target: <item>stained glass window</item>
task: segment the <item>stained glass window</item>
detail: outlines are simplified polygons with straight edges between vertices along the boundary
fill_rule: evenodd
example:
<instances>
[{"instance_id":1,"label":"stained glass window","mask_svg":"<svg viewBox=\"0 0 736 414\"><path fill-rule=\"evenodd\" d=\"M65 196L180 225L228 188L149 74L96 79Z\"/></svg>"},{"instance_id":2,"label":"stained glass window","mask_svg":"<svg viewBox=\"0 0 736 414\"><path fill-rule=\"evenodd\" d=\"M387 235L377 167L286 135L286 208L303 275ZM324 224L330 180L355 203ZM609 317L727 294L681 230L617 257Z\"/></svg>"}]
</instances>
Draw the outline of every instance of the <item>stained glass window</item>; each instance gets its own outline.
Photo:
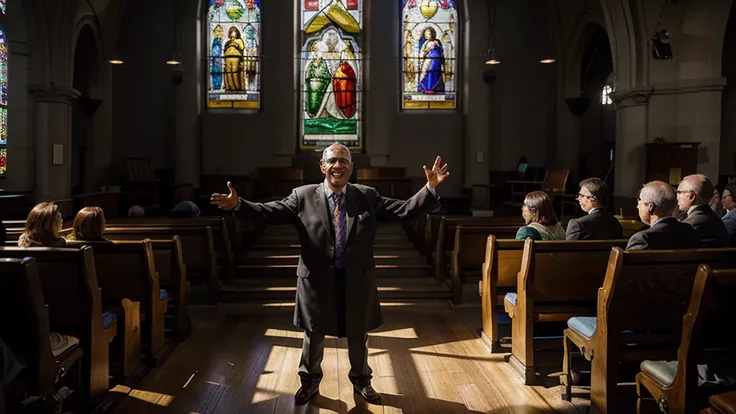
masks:
<instances>
[{"instance_id":1,"label":"stained glass window","mask_svg":"<svg viewBox=\"0 0 736 414\"><path fill-rule=\"evenodd\" d=\"M207 33L209 57L208 62L209 71L208 82L208 108L246 108L257 109L260 105L260 84L261 6L262 0L209 0L207 15Z\"/></svg>"},{"instance_id":2,"label":"stained glass window","mask_svg":"<svg viewBox=\"0 0 736 414\"><path fill-rule=\"evenodd\" d=\"M301 117L300 126L301 136L300 149L314 149L333 142L340 142L353 149L360 148L362 101L361 103L362 81L362 20L363 0L298 0L300 4L300 33L301 55L299 70Z\"/></svg>"},{"instance_id":3,"label":"stained glass window","mask_svg":"<svg viewBox=\"0 0 736 414\"><path fill-rule=\"evenodd\" d=\"M0 10L4 15L6 11L6 0L0 0Z\"/></svg>"},{"instance_id":4,"label":"stained glass window","mask_svg":"<svg viewBox=\"0 0 736 414\"><path fill-rule=\"evenodd\" d=\"M7 169L7 115L8 93L8 56L7 41L4 30L0 26L0 176L5 176Z\"/></svg>"},{"instance_id":5,"label":"stained glass window","mask_svg":"<svg viewBox=\"0 0 736 414\"><path fill-rule=\"evenodd\" d=\"M402 0L402 29L401 33L402 79L403 90L402 97L402 109L454 109L456 105L457 60L458 14L455 0Z\"/></svg>"}]
</instances>

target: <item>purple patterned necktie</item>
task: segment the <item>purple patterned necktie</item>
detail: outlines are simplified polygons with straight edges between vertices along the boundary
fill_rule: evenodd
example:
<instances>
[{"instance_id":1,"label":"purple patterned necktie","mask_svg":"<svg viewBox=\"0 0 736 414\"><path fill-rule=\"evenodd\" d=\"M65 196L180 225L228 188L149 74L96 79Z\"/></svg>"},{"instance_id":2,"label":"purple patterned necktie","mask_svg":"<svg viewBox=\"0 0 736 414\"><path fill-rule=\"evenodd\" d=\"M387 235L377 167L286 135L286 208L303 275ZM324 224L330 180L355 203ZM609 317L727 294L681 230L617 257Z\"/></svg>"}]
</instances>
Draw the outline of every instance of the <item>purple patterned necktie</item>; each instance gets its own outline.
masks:
<instances>
[{"instance_id":1,"label":"purple patterned necktie","mask_svg":"<svg viewBox=\"0 0 736 414\"><path fill-rule=\"evenodd\" d=\"M335 267L339 269L344 268L344 251L346 236L346 214L342 202L343 194L339 193L333 193L332 196L335 207L333 217L333 221L336 233L335 242Z\"/></svg>"}]
</instances>

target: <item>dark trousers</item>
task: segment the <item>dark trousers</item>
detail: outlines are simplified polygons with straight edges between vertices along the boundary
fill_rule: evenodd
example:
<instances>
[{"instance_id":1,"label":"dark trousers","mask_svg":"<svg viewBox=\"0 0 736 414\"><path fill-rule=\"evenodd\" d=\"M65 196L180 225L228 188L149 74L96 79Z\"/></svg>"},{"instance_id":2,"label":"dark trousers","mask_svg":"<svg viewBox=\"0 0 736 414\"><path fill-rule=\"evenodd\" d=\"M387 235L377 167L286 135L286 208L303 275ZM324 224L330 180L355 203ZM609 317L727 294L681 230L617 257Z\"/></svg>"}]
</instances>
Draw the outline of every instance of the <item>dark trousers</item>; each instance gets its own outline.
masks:
<instances>
[{"instance_id":1,"label":"dark trousers","mask_svg":"<svg viewBox=\"0 0 736 414\"><path fill-rule=\"evenodd\" d=\"M345 313L345 284L344 271L337 270L335 276L336 305L338 332L338 336L342 337L347 336L348 344L349 359L351 367L348 377L354 385L363 386L370 384L372 377L372 371L367 362L368 350L367 341L368 337L365 333L358 336L351 336L347 335ZM303 386L308 387L315 386L321 381L323 374L321 367L324 353L324 342L325 334L321 332L315 332L305 331L304 335L301 359L298 371Z\"/></svg>"}]
</instances>

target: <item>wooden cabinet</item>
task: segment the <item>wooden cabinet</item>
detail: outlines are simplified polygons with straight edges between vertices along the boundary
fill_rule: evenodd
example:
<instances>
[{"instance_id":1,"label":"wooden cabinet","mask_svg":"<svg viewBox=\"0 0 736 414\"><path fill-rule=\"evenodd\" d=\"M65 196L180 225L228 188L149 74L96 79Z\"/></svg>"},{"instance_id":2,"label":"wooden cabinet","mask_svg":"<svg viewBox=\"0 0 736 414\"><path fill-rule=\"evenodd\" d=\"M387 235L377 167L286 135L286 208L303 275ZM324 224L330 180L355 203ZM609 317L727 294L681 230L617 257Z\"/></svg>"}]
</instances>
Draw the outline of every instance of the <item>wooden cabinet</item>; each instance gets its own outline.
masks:
<instances>
[{"instance_id":1,"label":"wooden cabinet","mask_svg":"<svg viewBox=\"0 0 736 414\"><path fill-rule=\"evenodd\" d=\"M697 152L700 142L677 142L675 143L650 143L646 144L647 156L646 177L645 182L656 180L660 180L674 185L678 185L683 177L697 173L698 156Z\"/></svg>"}]
</instances>

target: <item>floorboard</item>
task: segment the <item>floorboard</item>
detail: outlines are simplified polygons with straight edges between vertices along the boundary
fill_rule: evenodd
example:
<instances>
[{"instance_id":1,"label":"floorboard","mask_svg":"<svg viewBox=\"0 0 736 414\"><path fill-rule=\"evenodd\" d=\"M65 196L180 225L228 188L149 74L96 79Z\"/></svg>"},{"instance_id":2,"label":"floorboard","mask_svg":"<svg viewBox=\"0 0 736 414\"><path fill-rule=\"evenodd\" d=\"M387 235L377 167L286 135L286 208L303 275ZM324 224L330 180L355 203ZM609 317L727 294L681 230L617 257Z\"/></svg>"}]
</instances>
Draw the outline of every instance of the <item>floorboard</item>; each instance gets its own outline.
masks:
<instances>
[{"instance_id":1,"label":"floorboard","mask_svg":"<svg viewBox=\"0 0 736 414\"><path fill-rule=\"evenodd\" d=\"M515 413L575 413L587 411L588 401L577 397L571 403L560 400L560 387L522 386L500 354L489 354L476 334L480 321L480 308L453 309L446 303L429 303L416 306L384 306L384 326L369 335L369 364L373 370L373 385L382 395L381 405L368 404L353 392L347 376L350 367L346 340L327 337L323 365L324 377L317 397L307 406L295 406L293 396L299 385L297 370L300 356L302 332L291 325L292 306L229 305L193 307L192 312L196 328L187 340L181 343L163 366L152 371L135 390L118 387L115 391L121 397L112 414L182 413L187 414L296 413ZM585 397L586 392L583 388L574 390Z\"/></svg>"}]
</instances>

